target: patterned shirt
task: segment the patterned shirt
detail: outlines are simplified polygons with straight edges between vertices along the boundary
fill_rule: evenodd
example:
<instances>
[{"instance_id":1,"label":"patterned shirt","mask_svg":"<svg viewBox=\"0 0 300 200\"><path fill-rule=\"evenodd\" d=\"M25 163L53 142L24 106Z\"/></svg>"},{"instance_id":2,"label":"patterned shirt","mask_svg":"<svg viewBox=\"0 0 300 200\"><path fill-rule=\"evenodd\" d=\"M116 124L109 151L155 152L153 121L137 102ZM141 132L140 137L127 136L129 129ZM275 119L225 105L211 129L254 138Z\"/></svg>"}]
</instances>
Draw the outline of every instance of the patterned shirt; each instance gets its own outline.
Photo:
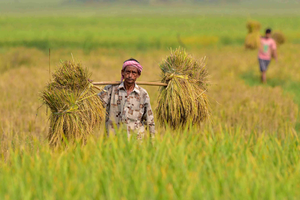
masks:
<instances>
[{"instance_id":1,"label":"patterned shirt","mask_svg":"<svg viewBox=\"0 0 300 200\"><path fill-rule=\"evenodd\" d=\"M136 83L134 90L127 97L127 92L124 86L123 82L119 85L109 85L105 87L103 91L98 94L104 103L106 107L106 129L108 133L112 130L115 124L118 128L122 125L127 125L127 134L130 135L130 132L134 130L140 135L144 134L145 130L145 126L149 125L149 130L152 137L154 136L155 132L155 127L154 118L150 103L150 98L146 90L140 87Z\"/></svg>"}]
</instances>

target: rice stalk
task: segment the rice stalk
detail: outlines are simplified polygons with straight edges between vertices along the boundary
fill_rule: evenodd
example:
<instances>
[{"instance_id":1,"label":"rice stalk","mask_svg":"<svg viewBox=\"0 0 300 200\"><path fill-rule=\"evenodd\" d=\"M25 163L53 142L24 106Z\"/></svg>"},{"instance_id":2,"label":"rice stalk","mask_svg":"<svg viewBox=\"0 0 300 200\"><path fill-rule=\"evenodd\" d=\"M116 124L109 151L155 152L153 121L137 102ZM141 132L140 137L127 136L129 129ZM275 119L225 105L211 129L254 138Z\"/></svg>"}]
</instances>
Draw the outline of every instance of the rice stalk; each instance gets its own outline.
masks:
<instances>
[{"instance_id":1,"label":"rice stalk","mask_svg":"<svg viewBox=\"0 0 300 200\"><path fill-rule=\"evenodd\" d=\"M88 79L90 75L87 70L81 66L81 64L68 61L63 63L53 74L53 81L48 84L41 95L44 104L45 104L51 109L50 121L50 125L48 134L48 138L50 145L57 146L72 141L84 142L93 129L99 125L104 118L104 108L100 99L97 95L97 92L92 83L90 83Z\"/></svg>"},{"instance_id":2,"label":"rice stalk","mask_svg":"<svg viewBox=\"0 0 300 200\"><path fill-rule=\"evenodd\" d=\"M246 25L247 29L248 29L248 33L252 33L258 31L260 31L261 28L261 24L257 21L248 21Z\"/></svg>"},{"instance_id":3,"label":"rice stalk","mask_svg":"<svg viewBox=\"0 0 300 200\"><path fill-rule=\"evenodd\" d=\"M275 31L272 35L272 37L275 41L277 45L281 45L285 43L286 42L286 38L284 34L283 33L279 31Z\"/></svg>"},{"instance_id":4,"label":"rice stalk","mask_svg":"<svg viewBox=\"0 0 300 200\"><path fill-rule=\"evenodd\" d=\"M198 125L209 117L209 103L207 95L207 71L205 67L205 57L200 61L195 60L192 56L188 54L182 49L178 48L175 51L171 50L171 55L166 58L160 65L162 72L162 82L169 85L166 87L161 87L156 110L158 121L162 124L166 123L174 129L184 126L191 123L194 125Z\"/></svg>"},{"instance_id":5,"label":"rice stalk","mask_svg":"<svg viewBox=\"0 0 300 200\"><path fill-rule=\"evenodd\" d=\"M260 45L260 32L261 24L259 22L255 21L249 21L246 26L248 30L248 33L245 39L245 47L246 49L250 49L252 50L257 49Z\"/></svg>"}]
</instances>

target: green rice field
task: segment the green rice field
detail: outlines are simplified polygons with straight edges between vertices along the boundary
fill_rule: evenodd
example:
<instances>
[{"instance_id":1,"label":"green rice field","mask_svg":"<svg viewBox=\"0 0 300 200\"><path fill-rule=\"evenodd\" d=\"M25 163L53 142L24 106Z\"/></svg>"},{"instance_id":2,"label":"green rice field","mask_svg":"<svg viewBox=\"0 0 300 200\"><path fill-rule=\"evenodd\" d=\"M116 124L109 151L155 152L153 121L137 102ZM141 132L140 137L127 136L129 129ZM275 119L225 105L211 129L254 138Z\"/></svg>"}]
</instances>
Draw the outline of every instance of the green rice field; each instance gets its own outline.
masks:
<instances>
[{"instance_id":1,"label":"green rice field","mask_svg":"<svg viewBox=\"0 0 300 200\"><path fill-rule=\"evenodd\" d=\"M299 117L300 95L300 64L298 53L300 46L300 16L298 12L300 5L298 1L242 1L230 3L226 1L191 4L179 2L141 4L127 1L118 4L93 1L85 3L58 0L41 2L30 0L28 2L0 0L0 199L267 199L300 199L300 193L300 124ZM104 134L103 125L93 133L84 146L76 144L64 148L52 149L49 145L46 137L49 126L49 112L40 99L41 92L50 80L50 74L54 71L61 61L74 59L88 68L94 81L120 81L120 72L123 61L131 57L136 58L144 67L140 81L160 81L161 72L158 64L170 54L170 48L184 47L188 53L199 59L205 57L210 83L208 93L211 105L211 119L197 128L190 125L173 130L156 123L156 135L154 139L146 137L142 142L133 137L129 140L125 130L119 130L115 136L108 137ZM261 35L266 27L284 32L287 42L278 48L278 62L272 61L267 73L267 84L261 84L256 50L245 50L243 45L247 33L246 24L248 20L256 20L262 24ZM158 87L144 86L150 95L152 108L156 108L159 91Z\"/></svg>"}]
</instances>

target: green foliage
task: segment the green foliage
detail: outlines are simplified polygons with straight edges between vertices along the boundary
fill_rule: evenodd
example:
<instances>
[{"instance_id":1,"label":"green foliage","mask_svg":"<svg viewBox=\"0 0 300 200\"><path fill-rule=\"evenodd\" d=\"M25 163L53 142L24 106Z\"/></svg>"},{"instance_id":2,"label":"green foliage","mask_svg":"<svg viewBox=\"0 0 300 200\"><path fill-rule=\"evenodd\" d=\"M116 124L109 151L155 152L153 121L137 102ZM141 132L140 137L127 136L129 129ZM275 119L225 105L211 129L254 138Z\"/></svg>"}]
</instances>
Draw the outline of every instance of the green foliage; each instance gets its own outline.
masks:
<instances>
[{"instance_id":1,"label":"green foliage","mask_svg":"<svg viewBox=\"0 0 300 200\"><path fill-rule=\"evenodd\" d=\"M0 43L0 112L3 116L0 120L0 199L298 199L300 192L299 132L300 128L298 113L299 98L300 68L298 54L299 44L299 7L287 8L288 2L283 2L282 9L271 9L274 3L248 1L257 8L244 10L234 6L230 8L214 6L209 9L205 6L186 9L182 6L175 7L134 7L130 12L122 7L89 7L85 4L78 9L69 10L70 3L56 10L40 1L32 0L48 8L43 10L33 6L24 10L21 6L29 7L25 1L20 1L14 14L0 4L1 22ZM44 84L49 80L48 65L48 48L51 47L51 61L56 62L63 56L70 55L70 51L82 60L93 71L93 80L119 80L121 63L128 57L136 57L143 62L145 68L140 80L147 81L159 80L160 69L156 66L170 46L175 47L179 44L177 38L178 32L187 49L198 57L207 56L210 79L213 83L209 88L209 95L213 100L211 104L211 124L179 130L162 129L157 123L157 132L155 140L138 142L134 137L128 142L126 131L117 131L117 137L106 138L101 136L95 140L89 138L85 146L75 145L63 150L52 150L45 139L49 128L48 117L43 108L37 113L40 103L37 94L44 89ZM272 62L267 74L268 83L263 86L259 83L259 71L257 61L257 51L243 51L242 47L245 37L245 23L249 16L253 16L264 25L284 31L290 42L278 49L280 56L277 64ZM74 92L68 96L69 91L58 85L57 95L52 98L62 109L71 108L69 114L65 113L66 122L76 114L73 110L77 109L74 99L78 99L79 93ZM158 90L154 87L147 87L153 108L157 105ZM249 71L253 73L244 78L246 82L239 78ZM101 131L94 131L94 135L105 134ZM257 7L257 3L266 5L266 8ZM64 108L60 97L66 98ZM68 85L80 85L76 80ZM74 130L81 129L75 122ZM114 12L119 16L112 16Z\"/></svg>"},{"instance_id":2,"label":"green foliage","mask_svg":"<svg viewBox=\"0 0 300 200\"><path fill-rule=\"evenodd\" d=\"M218 17L210 15L202 16L194 14L191 16L187 15L181 16L165 16L158 14L146 16L138 15L138 17L127 14L126 16L118 17L104 17L100 16L72 17L62 16L58 18L48 17L44 16L39 18L25 17L0 17L1 30L0 35L0 47L5 48L23 46L29 48L37 48L48 53L48 49L57 50L61 48L68 49L82 49L87 53L93 50L101 48L112 49L145 50L159 49L166 50L170 48L177 48L180 44L178 38L178 33L187 49L197 48L205 46L214 47L216 46L243 45L245 41L245 29L244 25L248 18L241 16L242 17L228 16ZM279 28L283 30L290 43L299 43L299 38L297 34L300 30L296 25L300 22L300 18L295 18L287 16L257 17L262 24L267 25L275 29ZM111 9L111 12L125 12L122 10L117 10ZM147 10L142 10L139 12L147 12ZM98 12L105 12L101 10Z\"/></svg>"},{"instance_id":3,"label":"green foliage","mask_svg":"<svg viewBox=\"0 0 300 200\"><path fill-rule=\"evenodd\" d=\"M201 0L68 0L66 1L72 3L72 2L91 3L139 3L137 4L144 3L148 4L159 3L171 4L176 3L186 4L195 3L221 3L219 2L226 3L239 3L241 0Z\"/></svg>"},{"instance_id":4,"label":"green foliage","mask_svg":"<svg viewBox=\"0 0 300 200\"><path fill-rule=\"evenodd\" d=\"M245 138L243 131L237 128L232 132L222 128L217 131L211 130L199 133L198 129L193 129L189 132L185 131L181 132L166 133L161 137L157 137L153 144L148 139L141 143L135 140L127 141L126 132L118 132L116 137L104 138L102 137L94 141L90 140L85 147L75 146L64 151L51 151L46 144L35 143L30 147L18 147L14 149L9 149L9 155L6 159L0 158L0 170L2 174L0 178L0 199L19 199L258 199L283 198L296 199L300 194L298 188L300 184L299 138L291 132L287 133L284 139L271 135L260 135L252 134Z\"/></svg>"},{"instance_id":5,"label":"green foliage","mask_svg":"<svg viewBox=\"0 0 300 200\"><path fill-rule=\"evenodd\" d=\"M171 55L166 58L160 65L162 72L162 82L169 85L166 87L161 87L156 110L158 121L162 124L167 123L174 129L183 127L190 123L194 125L199 125L203 121L209 117L209 105L206 93L207 91L207 73L204 60L198 61L188 54L182 49L179 48L174 51L171 51Z\"/></svg>"}]
</instances>

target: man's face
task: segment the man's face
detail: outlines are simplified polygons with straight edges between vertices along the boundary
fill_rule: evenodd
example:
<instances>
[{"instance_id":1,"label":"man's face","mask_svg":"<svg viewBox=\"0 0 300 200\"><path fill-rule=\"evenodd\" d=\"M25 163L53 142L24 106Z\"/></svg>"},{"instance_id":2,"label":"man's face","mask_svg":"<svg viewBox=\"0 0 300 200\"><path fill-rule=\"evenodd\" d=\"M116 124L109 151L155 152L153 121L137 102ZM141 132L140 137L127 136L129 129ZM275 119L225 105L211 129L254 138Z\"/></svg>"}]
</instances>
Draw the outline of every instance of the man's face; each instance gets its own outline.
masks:
<instances>
[{"instance_id":1,"label":"man's face","mask_svg":"<svg viewBox=\"0 0 300 200\"><path fill-rule=\"evenodd\" d=\"M128 66L123 70L121 72L124 78L124 82L129 83L127 84L131 84L135 83L136 79L140 76L138 72L138 69L136 67L130 66Z\"/></svg>"}]
</instances>

